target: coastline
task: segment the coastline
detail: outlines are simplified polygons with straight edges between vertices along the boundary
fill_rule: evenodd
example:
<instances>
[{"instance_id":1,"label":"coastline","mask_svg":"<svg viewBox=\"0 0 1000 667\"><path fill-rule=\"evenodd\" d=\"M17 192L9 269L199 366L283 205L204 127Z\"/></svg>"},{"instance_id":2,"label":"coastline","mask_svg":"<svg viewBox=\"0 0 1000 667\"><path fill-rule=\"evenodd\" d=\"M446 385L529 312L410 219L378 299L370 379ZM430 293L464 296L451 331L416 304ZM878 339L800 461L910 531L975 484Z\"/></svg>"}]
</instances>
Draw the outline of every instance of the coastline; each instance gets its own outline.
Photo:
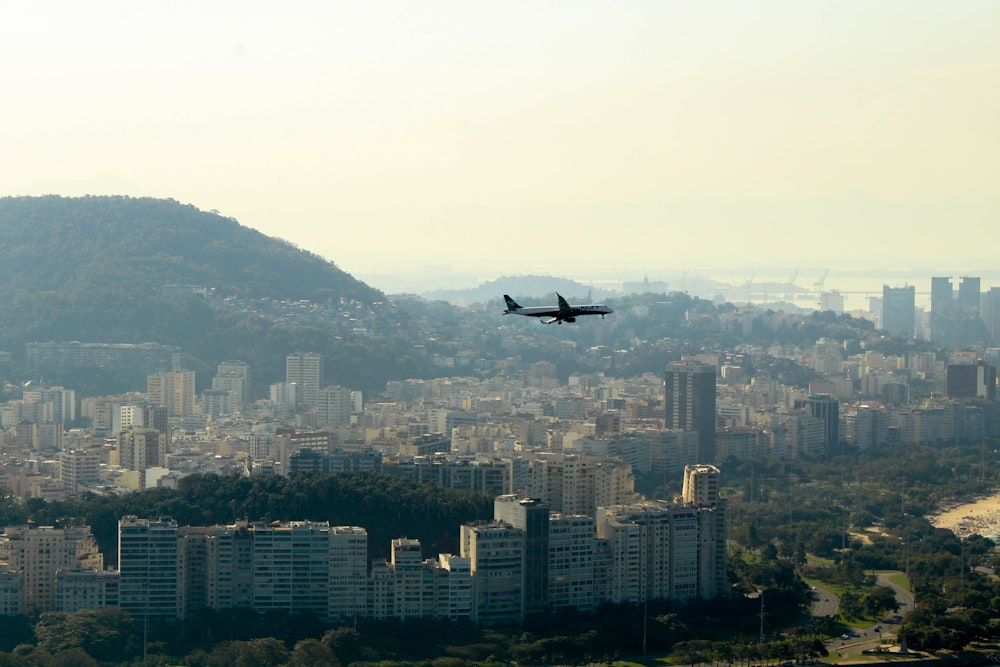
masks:
<instances>
[{"instance_id":1,"label":"coastline","mask_svg":"<svg viewBox=\"0 0 1000 667\"><path fill-rule=\"evenodd\" d=\"M960 538L965 538L973 534L977 534L995 540L1000 533L1000 491L993 494L977 498L969 502L962 503L949 507L929 516L929 520L935 527L950 529Z\"/></svg>"}]
</instances>

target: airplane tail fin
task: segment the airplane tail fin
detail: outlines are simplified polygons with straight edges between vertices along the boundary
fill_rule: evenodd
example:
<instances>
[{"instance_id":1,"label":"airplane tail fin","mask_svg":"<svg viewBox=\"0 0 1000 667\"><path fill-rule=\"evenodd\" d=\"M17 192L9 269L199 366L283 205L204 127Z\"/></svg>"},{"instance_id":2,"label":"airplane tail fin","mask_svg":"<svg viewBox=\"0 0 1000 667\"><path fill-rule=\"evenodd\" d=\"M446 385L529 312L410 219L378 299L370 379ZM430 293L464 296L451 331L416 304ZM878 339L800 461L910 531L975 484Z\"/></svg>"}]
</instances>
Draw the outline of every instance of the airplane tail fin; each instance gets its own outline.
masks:
<instances>
[{"instance_id":1,"label":"airplane tail fin","mask_svg":"<svg viewBox=\"0 0 1000 667\"><path fill-rule=\"evenodd\" d=\"M509 295L505 294L503 295L507 306L505 313L515 311L521 309L521 308Z\"/></svg>"}]
</instances>

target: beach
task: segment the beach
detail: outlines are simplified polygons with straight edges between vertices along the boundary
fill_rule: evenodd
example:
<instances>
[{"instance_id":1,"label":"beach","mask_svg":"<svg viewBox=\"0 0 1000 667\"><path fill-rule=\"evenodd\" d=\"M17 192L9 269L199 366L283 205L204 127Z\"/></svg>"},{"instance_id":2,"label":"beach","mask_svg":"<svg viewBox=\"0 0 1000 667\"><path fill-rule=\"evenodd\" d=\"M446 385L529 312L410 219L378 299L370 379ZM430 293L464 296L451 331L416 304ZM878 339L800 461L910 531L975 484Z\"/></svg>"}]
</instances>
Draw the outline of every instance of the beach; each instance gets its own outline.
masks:
<instances>
[{"instance_id":1,"label":"beach","mask_svg":"<svg viewBox=\"0 0 1000 667\"><path fill-rule=\"evenodd\" d=\"M959 537L963 538L976 534L993 539L1000 535L1000 492L974 500L950 507L929 517L932 524L936 527L950 529Z\"/></svg>"}]
</instances>

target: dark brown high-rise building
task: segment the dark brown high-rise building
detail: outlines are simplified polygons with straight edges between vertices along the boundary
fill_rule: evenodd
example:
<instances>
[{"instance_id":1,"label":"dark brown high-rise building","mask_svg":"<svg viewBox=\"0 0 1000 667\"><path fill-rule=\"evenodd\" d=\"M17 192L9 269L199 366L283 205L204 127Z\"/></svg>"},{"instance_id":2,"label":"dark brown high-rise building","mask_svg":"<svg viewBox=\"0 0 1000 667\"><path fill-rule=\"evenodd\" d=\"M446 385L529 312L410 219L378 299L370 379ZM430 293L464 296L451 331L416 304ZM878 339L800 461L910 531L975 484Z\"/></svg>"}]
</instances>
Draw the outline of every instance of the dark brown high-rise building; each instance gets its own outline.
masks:
<instances>
[{"instance_id":1,"label":"dark brown high-rise building","mask_svg":"<svg viewBox=\"0 0 1000 667\"><path fill-rule=\"evenodd\" d=\"M716 395L716 366L698 362L680 361L667 364L665 376L665 428L698 432L698 449L697 464L715 463Z\"/></svg>"}]
</instances>

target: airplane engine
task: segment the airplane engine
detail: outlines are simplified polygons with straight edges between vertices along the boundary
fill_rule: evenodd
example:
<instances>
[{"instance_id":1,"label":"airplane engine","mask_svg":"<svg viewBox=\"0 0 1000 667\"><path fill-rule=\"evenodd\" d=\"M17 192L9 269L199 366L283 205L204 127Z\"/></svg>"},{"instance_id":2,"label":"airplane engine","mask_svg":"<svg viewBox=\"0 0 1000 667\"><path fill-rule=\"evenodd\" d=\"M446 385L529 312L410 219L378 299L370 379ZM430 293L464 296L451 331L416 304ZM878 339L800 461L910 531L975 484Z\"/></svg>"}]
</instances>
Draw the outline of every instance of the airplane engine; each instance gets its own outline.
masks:
<instances>
[{"instance_id":1,"label":"airplane engine","mask_svg":"<svg viewBox=\"0 0 1000 667\"><path fill-rule=\"evenodd\" d=\"M565 321L571 323L575 322L576 320L575 316L570 318L566 318Z\"/></svg>"}]
</instances>

